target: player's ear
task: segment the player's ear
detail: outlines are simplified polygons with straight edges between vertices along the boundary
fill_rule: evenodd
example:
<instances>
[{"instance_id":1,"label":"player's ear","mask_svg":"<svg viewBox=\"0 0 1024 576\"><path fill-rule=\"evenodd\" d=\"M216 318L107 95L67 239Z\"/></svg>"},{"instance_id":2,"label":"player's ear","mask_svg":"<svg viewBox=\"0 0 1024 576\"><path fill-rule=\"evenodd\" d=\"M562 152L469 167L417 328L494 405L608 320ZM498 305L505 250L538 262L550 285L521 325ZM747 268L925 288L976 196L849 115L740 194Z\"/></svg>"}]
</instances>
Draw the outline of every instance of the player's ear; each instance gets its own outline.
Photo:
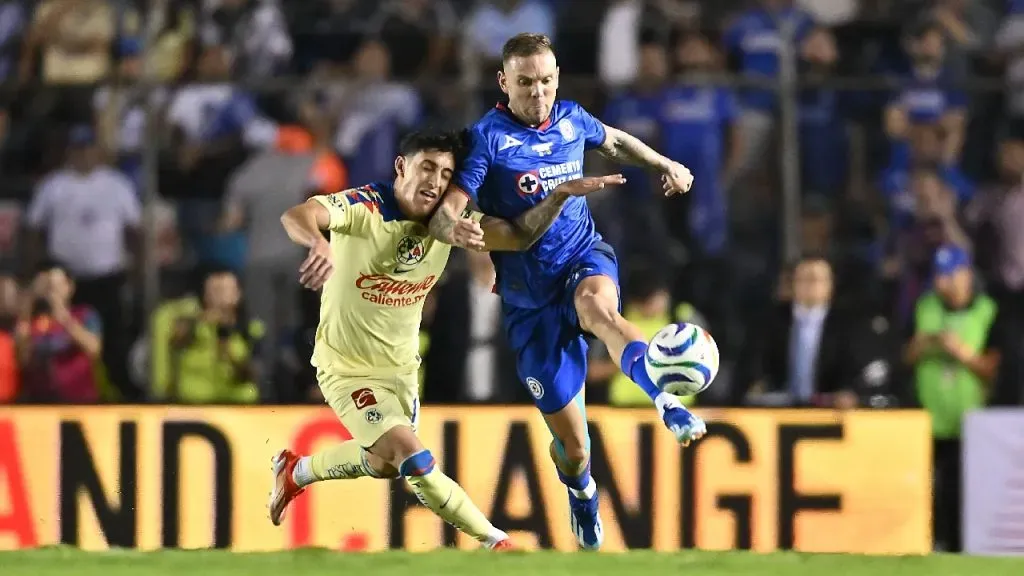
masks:
<instances>
[{"instance_id":1,"label":"player's ear","mask_svg":"<svg viewBox=\"0 0 1024 576\"><path fill-rule=\"evenodd\" d=\"M504 73L502 69L497 72L497 78L498 84L500 88L503 93L508 94L509 92L507 84L507 77Z\"/></svg>"},{"instance_id":2,"label":"player's ear","mask_svg":"<svg viewBox=\"0 0 1024 576\"><path fill-rule=\"evenodd\" d=\"M395 161L395 170L398 177L404 177L405 167L405 158L401 155L397 155Z\"/></svg>"}]
</instances>

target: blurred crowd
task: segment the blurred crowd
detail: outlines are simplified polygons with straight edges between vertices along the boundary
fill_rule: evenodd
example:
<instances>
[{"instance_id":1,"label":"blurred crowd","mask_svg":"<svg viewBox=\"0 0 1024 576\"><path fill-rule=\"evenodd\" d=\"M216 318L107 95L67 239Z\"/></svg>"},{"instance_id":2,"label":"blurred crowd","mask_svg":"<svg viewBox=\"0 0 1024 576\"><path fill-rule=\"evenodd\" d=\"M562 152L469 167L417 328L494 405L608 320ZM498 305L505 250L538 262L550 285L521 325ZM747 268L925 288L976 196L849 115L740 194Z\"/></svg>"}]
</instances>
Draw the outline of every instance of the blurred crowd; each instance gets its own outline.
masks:
<instances>
[{"instance_id":1,"label":"blurred crowd","mask_svg":"<svg viewBox=\"0 0 1024 576\"><path fill-rule=\"evenodd\" d=\"M1024 2L1014 0L302 0L5 0L0 7L0 402L170 401L192 403L316 402L310 357L318 296L299 290L295 270L304 253L289 243L277 220L281 212L308 197L391 176L397 139L417 124L465 126L500 98L494 79L504 39L521 31L548 33L558 46L562 97L577 99L604 121L640 137L695 172L696 186L684 199L663 199L650 175L625 168L629 184L591 198L599 228L620 253L625 315L652 333L669 321L695 321L709 328L723 349L720 381L697 400L704 405L925 406L954 428L962 411L985 404L1021 404L1024 389L1024 86ZM528 402L504 343L490 262L485 255L459 253L429 300L421 338L425 403ZM626 406L646 403L600 347L592 349L589 400ZM146 301L146 276L157 277L158 299ZM620 171L593 157L588 172Z\"/></svg>"}]
</instances>

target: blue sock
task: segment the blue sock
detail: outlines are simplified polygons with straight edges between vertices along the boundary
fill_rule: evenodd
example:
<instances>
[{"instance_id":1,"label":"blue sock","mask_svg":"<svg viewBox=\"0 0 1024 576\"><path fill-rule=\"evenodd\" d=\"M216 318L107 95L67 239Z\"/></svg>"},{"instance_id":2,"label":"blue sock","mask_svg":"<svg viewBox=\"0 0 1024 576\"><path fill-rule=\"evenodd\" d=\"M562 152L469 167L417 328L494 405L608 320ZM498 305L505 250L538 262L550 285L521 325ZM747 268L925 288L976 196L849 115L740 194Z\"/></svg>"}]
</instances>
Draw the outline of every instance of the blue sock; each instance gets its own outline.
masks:
<instances>
[{"instance_id":1,"label":"blue sock","mask_svg":"<svg viewBox=\"0 0 1024 576\"><path fill-rule=\"evenodd\" d=\"M579 492L586 490L591 480L591 466L589 461L583 471L575 477L565 474L557 465L556 468L560 481L569 488Z\"/></svg>"},{"instance_id":2,"label":"blue sock","mask_svg":"<svg viewBox=\"0 0 1024 576\"><path fill-rule=\"evenodd\" d=\"M648 346L644 341L635 341L627 344L623 351L620 362L620 370L640 387L654 401L661 392L654 382L650 378L646 370L644 360Z\"/></svg>"}]
</instances>

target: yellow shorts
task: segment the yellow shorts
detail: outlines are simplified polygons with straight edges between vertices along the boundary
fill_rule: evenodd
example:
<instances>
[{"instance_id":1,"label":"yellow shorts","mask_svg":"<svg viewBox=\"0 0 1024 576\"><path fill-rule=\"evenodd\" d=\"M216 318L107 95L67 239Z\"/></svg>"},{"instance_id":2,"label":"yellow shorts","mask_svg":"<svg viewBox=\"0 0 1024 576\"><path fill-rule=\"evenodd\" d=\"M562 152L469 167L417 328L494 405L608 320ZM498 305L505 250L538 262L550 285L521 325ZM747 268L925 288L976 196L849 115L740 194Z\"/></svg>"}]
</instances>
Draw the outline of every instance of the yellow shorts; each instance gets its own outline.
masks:
<instances>
[{"instance_id":1,"label":"yellow shorts","mask_svg":"<svg viewBox=\"0 0 1024 576\"><path fill-rule=\"evenodd\" d=\"M353 438L366 448L371 447L384 433L397 426L408 426L416 430L419 415L418 376L416 372L389 377L363 377L339 376L318 370L317 379L324 397Z\"/></svg>"}]
</instances>

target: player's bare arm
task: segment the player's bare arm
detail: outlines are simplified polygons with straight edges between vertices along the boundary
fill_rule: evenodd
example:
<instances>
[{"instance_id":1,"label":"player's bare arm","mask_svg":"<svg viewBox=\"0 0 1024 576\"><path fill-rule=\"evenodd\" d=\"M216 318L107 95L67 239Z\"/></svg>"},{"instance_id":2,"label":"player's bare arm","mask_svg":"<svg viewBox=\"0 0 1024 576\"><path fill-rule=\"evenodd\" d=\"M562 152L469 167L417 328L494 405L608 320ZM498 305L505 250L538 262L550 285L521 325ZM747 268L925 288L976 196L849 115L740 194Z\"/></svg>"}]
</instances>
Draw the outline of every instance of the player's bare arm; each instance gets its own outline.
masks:
<instances>
[{"instance_id":1,"label":"player's bare arm","mask_svg":"<svg viewBox=\"0 0 1024 576\"><path fill-rule=\"evenodd\" d=\"M462 219L478 222L483 232L483 251L524 251L533 246L544 234L558 217L565 203L572 197L581 197L609 186L624 184L627 180L620 174L606 176L577 178L561 184L535 206L529 209L513 221L503 219L483 214L467 200L467 205L462 214Z\"/></svg>"},{"instance_id":2,"label":"player's bare arm","mask_svg":"<svg viewBox=\"0 0 1024 576\"><path fill-rule=\"evenodd\" d=\"M330 214L327 209L317 201L310 199L303 203L292 207L282 215L281 221L290 239L294 242L309 249L309 253L299 270L301 284L308 289L317 290L323 287L333 270L330 247L322 232L330 227Z\"/></svg>"},{"instance_id":3,"label":"player's bare arm","mask_svg":"<svg viewBox=\"0 0 1024 576\"><path fill-rule=\"evenodd\" d=\"M688 168L660 154L637 138L621 130L605 125L606 137L604 143L597 149L602 155L617 162L643 167L659 172L662 176L663 186L666 195L671 195L688 192L692 184L693 178Z\"/></svg>"},{"instance_id":4,"label":"player's bare arm","mask_svg":"<svg viewBox=\"0 0 1024 576\"><path fill-rule=\"evenodd\" d=\"M484 249L483 238L484 234L479 222L466 217L466 211L470 198L468 194L456 185L450 184L428 224L429 233L436 239L451 245L469 249L480 250Z\"/></svg>"}]
</instances>

